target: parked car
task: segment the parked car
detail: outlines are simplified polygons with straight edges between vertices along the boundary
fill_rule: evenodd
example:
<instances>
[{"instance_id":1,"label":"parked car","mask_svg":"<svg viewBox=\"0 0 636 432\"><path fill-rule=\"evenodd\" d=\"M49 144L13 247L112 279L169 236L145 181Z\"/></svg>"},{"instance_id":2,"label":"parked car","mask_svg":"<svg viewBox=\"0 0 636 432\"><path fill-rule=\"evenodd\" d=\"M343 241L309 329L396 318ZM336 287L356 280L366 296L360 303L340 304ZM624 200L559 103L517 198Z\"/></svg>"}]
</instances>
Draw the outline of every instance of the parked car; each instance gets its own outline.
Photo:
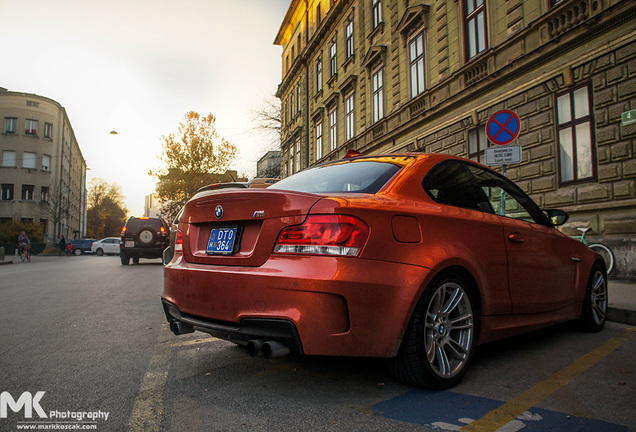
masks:
<instances>
[{"instance_id":1,"label":"parked car","mask_svg":"<svg viewBox=\"0 0 636 432\"><path fill-rule=\"evenodd\" d=\"M109 237L93 242L91 247L91 251L97 255L101 256L105 254L110 255L119 255L120 251L120 247L121 239L118 237Z\"/></svg>"},{"instance_id":2,"label":"parked car","mask_svg":"<svg viewBox=\"0 0 636 432\"><path fill-rule=\"evenodd\" d=\"M79 256L85 253L92 253L91 247L95 239L76 239L71 241L67 246L68 252L74 254L75 256Z\"/></svg>"},{"instance_id":3,"label":"parked car","mask_svg":"<svg viewBox=\"0 0 636 432\"><path fill-rule=\"evenodd\" d=\"M166 222L159 218L139 217L132 217L128 219L121 233L120 256L122 265L129 265L131 258L134 264L139 263L139 258L162 258L163 251L169 244L170 229Z\"/></svg>"},{"instance_id":4,"label":"parked car","mask_svg":"<svg viewBox=\"0 0 636 432\"><path fill-rule=\"evenodd\" d=\"M200 331L246 346L251 355L280 356L292 351L308 355L387 357L394 375L409 384L435 389L449 388L460 382L473 358L476 345L571 320L585 331L600 331L604 325L607 308L607 277L601 257L577 240L571 239L554 227L567 221L567 213L554 209L542 211L516 184L493 170L463 158L439 154L406 154L347 158L312 167L264 189L231 189L198 193L186 205L177 227L174 258L164 269L163 306L172 331L177 334Z\"/></svg>"}]
</instances>

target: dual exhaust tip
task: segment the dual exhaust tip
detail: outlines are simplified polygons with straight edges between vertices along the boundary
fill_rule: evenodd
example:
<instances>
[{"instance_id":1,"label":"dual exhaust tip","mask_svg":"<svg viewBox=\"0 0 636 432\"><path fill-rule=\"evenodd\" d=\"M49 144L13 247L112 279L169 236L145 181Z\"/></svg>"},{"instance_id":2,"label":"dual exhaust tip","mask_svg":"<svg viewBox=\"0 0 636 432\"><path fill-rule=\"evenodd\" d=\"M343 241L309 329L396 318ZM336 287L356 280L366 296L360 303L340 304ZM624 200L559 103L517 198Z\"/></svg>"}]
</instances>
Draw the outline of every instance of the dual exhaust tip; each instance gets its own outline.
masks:
<instances>
[{"instance_id":1,"label":"dual exhaust tip","mask_svg":"<svg viewBox=\"0 0 636 432\"><path fill-rule=\"evenodd\" d=\"M289 354L290 352L289 348L279 342L275 341L250 340L247 345L248 354L251 356L262 356L266 358L272 358L285 356Z\"/></svg>"},{"instance_id":2,"label":"dual exhaust tip","mask_svg":"<svg viewBox=\"0 0 636 432\"><path fill-rule=\"evenodd\" d=\"M251 356L262 356L266 358L271 358L280 357L288 355L290 351L288 347L281 343L276 341L266 341L257 339L255 340L250 340L247 345L248 354ZM194 328L187 324L176 320L170 321L170 330L176 335L188 334L194 332Z\"/></svg>"}]
</instances>

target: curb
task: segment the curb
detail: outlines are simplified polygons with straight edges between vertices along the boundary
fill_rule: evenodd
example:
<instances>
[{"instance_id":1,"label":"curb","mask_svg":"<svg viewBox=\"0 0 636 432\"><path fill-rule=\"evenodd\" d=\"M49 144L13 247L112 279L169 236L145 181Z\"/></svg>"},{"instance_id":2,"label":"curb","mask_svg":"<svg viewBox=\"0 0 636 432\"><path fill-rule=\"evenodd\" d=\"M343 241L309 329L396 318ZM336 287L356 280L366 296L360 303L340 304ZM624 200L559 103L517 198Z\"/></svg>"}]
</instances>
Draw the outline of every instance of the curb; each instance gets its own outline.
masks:
<instances>
[{"instance_id":1,"label":"curb","mask_svg":"<svg viewBox=\"0 0 636 432\"><path fill-rule=\"evenodd\" d=\"M624 324L631 325L636 325L636 311L634 311L609 307L607 313L607 321Z\"/></svg>"}]
</instances>

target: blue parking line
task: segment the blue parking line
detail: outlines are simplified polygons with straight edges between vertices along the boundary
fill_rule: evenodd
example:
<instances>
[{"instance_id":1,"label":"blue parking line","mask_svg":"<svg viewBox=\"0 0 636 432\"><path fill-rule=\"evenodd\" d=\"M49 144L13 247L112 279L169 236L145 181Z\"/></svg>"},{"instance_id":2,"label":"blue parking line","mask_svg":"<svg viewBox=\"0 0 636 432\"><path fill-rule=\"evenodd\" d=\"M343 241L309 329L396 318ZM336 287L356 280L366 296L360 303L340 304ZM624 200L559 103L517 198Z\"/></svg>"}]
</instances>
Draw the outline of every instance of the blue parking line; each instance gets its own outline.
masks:
<instances>
[{"instance_id":1,"label":"blue parking line","mask_svg":"<svg viewBox=\"0 0 636 432\"><path fill-rule=\"evenodd\" d=\"M462 394L449 391L439 392L420 390L414 390L378 404L373 408L376 413L384 417L396 420L449 431L458 431L463 427L480 418L504 404L504 402L492 399ZM525 431L576 432L628 432L628 427L593 419L570 416L566 414L539 408L532 408L505 426L505 432Z\"/></svg>"}]
</instances>

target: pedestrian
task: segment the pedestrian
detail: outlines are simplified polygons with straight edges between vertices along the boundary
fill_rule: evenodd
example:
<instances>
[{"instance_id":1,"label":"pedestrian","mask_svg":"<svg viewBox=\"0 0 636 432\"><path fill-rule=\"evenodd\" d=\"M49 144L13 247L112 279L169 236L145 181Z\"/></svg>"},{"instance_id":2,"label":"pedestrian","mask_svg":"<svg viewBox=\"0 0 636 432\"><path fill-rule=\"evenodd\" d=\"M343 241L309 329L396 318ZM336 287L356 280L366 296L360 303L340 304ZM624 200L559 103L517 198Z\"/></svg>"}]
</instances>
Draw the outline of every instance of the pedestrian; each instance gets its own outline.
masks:
<instances>
[{"instance_id":1,"label":"pedestrian","mask_svg":"<svg viewBox=\"0 0 636 432\"><path fill-rule=\"evenodd\" d=\"M63 235L60 237L59 246L59 254L57 255L66 254L66 244L64 236Z\"/></svg>"}]
</instances>

